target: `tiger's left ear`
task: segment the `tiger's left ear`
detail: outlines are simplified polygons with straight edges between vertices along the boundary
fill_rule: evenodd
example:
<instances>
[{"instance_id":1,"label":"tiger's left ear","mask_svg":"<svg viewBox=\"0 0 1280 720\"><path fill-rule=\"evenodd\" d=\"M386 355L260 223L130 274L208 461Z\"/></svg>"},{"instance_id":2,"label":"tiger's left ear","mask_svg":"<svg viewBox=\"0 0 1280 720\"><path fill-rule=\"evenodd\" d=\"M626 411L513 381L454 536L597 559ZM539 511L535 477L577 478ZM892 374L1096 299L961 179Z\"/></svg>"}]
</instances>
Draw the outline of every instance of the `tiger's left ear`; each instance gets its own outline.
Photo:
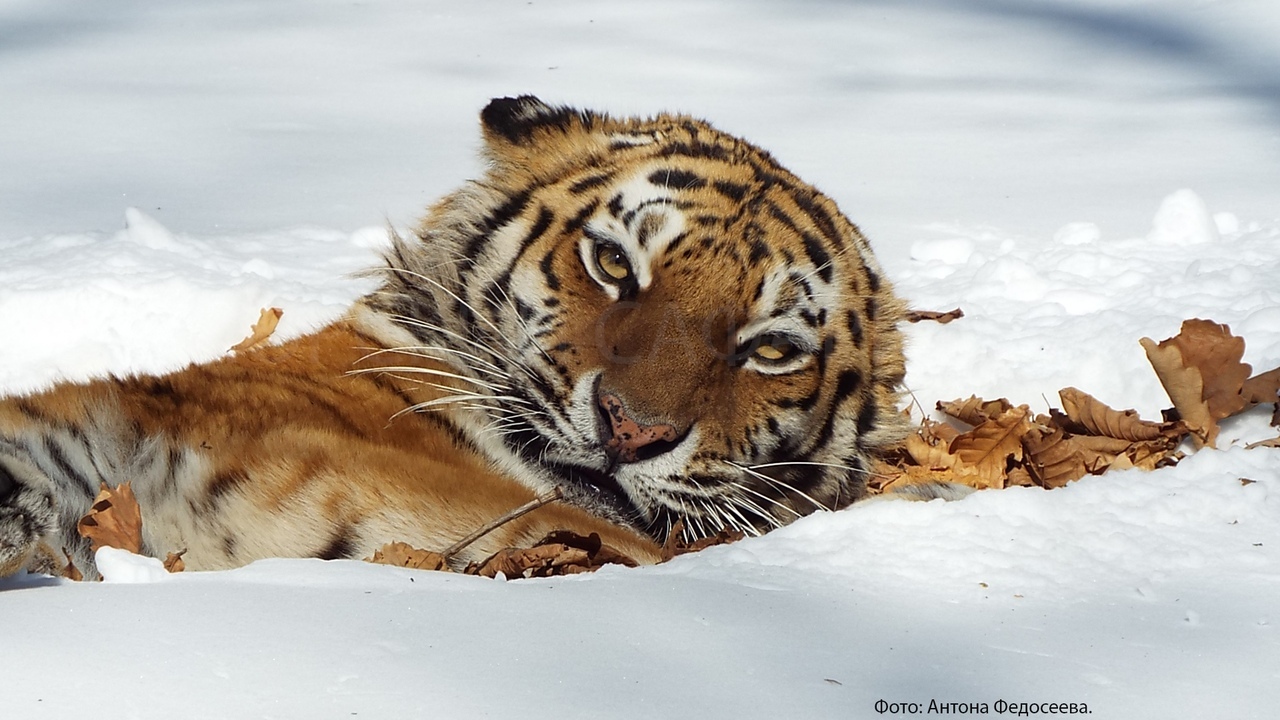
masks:
<instances>
[{"instance_id":1,"label":"tiger's left ear","mask_svg":"<svg viewBox=\"0 0 1280 720\"><path fill-rule=\"evenodd\" d=\"M493 99L483 110L480 116L488 157L507 170L535 172L552 169L547 166L570 161L592 143L586 139L605 122L602 116L564 106L552 106L531 95Z\"/></svg>"},{"instance_id":2,"label":"tiger's left ear","mask_svg":"<svg viewBox=\"0 0 1280 720\"><path fill-rule=\"evenodd\" d=\"M523 95L515 98L507 97L492 99L481 113L481 120L486 137L490 142L497 141L520 145L528 144L540 130L565 132L572 128L576 120L581 122L586 114L567 107L552 107L533 95Z\"/></svg>"}]
</instances>

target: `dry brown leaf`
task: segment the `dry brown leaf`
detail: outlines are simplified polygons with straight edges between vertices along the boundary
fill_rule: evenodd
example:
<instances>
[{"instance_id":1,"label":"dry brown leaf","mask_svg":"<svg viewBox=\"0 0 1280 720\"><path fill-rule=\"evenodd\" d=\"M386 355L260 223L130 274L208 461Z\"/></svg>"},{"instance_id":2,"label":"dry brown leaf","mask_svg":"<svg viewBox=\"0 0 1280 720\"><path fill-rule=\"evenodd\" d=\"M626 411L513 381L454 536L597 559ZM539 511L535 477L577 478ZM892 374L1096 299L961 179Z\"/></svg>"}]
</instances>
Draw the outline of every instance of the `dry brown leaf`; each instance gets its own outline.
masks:
<instances>
[{"instance_id":1,"label":"dry brown leaf","mask_svg":"<svg viewBox=\"0 0 1280 720\"><path fill-rule=\"evenodd\" d=\"M1262 402L1277 402L1277 395L1280 391L1280 367L1251 378L1252 367L1242 361L1245 344L1243 339L1233 336L1228 326L1201 319L1185 320L1178 335L1157 344L1145 337L1141 342L1176 408L1198 440L1213 447L1218 431L1216 422ZM1197 381L1199 385L1198 401L1194 392Z\"/></svg>"},{"instance_id":2,"label":"dry brown leaf","mask_svg":"<svg viewBox=\"0 0 1280 720\"><path fill-rule=\"evenodd\" d=\"M946 324L954 320L965 317L963 312L959 307L952 310L944 312L936 311L928 311L912 310L907 312L906 317L907 322L916 323L923 321L932 321L942 324Z\"/></svg>"},{"instance_id":3,"label":"dry brown leaf","mask_svg":"<svg viewBox=\"0 0 1280 720\"><path fill-rule=\"evenodd\" d=\"M1252 372L1252 368L1241 361L1245 346L1244 339L1232 335L1228 326L1205 320L1194 319L1183 322L1180 333L1170 340L1179 346L1185 362L1198 368L1204 381L1203 399L1208 404L1211 416L1217 421L1235 414L1246 407L1247 401L1241 394L1245 382Z\"/></svg>"},{"instance_id":4,"label":"dry brown leaf","mask_svg":"<svg viewBox=\"0 0 1280 720\"><path fill-rule=\"evenodd\" d=\"M78 521L77 528L80 535L89 539L93 553L104 545L141 554L142 534L142 522L141 511L129 483L125 482L113 489L103 483L89 511Z\"/></svg>"},{"instance_id":5,"label":"dry brown leaf","mask_svg":"<svg viewBox=\"0 0 1280 720\"><path fill-rule=\"evenodd\" d=\"M168 553L163 562L163 566L166 571L170 573L179 573L185 571L185 563L182 558L187 553L185 549L176 553L172 552Z\"/></svg>"},{"instance_id":6,"label":"dry brown leaf","mask_svg":"<svg viewBox=\"0 0 1280 720\"><path fill-rule=\"evenodd\" d=\"M1250 378L1244 382L1241 393L1250 405L1254 405L1262 403L1276 403L1277 407L1276 412L1280 416L1280 368L1276 368ZM1272 424L1276 424L1274 418Z\"/></svg>"},{"instance_id":7,"label":"dry brown leaf","mask_svg":"<svg viewBox=\"0 0 1280 720\"><path fill-rule=\"evenodd\" d=\"M1028 419L1029 409L1025 406L1018 406L992 419L957 437L951 444L949 449L951 453L958 456L960 462L955 468L960 475L975 474L986 487L1001 488L1005 486L1005 474L1011 460L1020 462L1023 457L1022 437L1032 428Z\"/></svg>"},{"instance_id":8,"label":"dry brown leaf","mask_svg":"<svg viewBox=\"0 0 1280 720\"><path fill-rule=\"evenodd\" d=\"M67 561L61 572L62 577L78 582L83 580L83 574L76 566L68 549L64 547L62 551Z\"/></svg>"},{"instance_id":9,"label":"dry brown leaf","mask_svg":"<svg viewBox=\"0 0 1280 720\"><path fill-rule=\"evenodd\" d=\"M1006 482L1006 487L1025 486L1035 486L1036 484L1031 474L1025 467L1020 465L1008 470Z\"/></svg>"},{"instance_id":10,"label":"dry brown leaf","mask_svg":"<svg viewBox=\"0 0 1280 720\"><path fill-rule=\"evenodd\" d=\"M603 543L596 532L586 536L568 531L558 531L550 534L530 548L510 548L500 551L481 563L469 566L465 572L493 578L500 572L507 578L530 577L543 577L590 572L608 564L620 564L631 567L638 565L634 559Z\"/></svg>"},{"instance_id":11,"label":"dry brown leaf","mask_svg":"<svg viewBox=\"0 0 1280 720\"><path fill-rule=\"evenodd\" d=\"M736 542L746 536L743 532L723 529L713 535L702 538L692 542L687 541L684 536L684 523L682 519L678 519L669 532L661 553L661 562L666 562L677 556L701 550L709 547Z\"/></svg>"},{"instance_id":12,"label":"dry brown leaf","mask_svg":"<svg viewBox=\"0 0 1280 720\"><path fill-rule=\"evenodd\" d=\"M1197 367L1187 365L1179 347L1168 340L1157 343L1145 337L1139 340L1182 421L1190 431L1197 447L1205 445L1215 446L1218 427L1204 398L1204 381L1200 371Z\"/></svg>"},{"instance_id":13,"label":"dry brown leaf","mask_svg":"<svg viewBox=\"0 0 1280 720\"><path fill-rule=\"evenodd\" d=\"M449 571L445 557L439 553L415 548L406 543L397 541L387 544L375 551L371 558L367 558L366 562L416 569Z\"/></svg>"},{"instance_id":14,"label":"dry brown leaf","mask_svg":"<svg viewBox=\"0 0 1280 720\"><path fill-rule=\"evenodd\" d=\"M1162 424L1141 420L1137 412L1131 409L1120 411L1115 410L1088 394L1073 387L1069 387L1058 391L1066 415L1094 435L1100 435L1130 441L1152 440L1162 436L1164 430Z\"/></svg>"},{"instance_id":15,"label":"dry brown leaf","mask_svg":"<svg viewBox=\"0 0 1280 720\"><path fill-rule=\"evenodd\" d=\"M229 352L238 353L247 351L263 345L274 332L283 313L280 308L267 308L261 310L259 320L251 327L251 334L243 340L230 348Z\"/></svg>"},{"instance_id":16,"label":"dry brown leaf","mask_svg":"<svg viewBox=\"0 0 1280 720\"><path fill-rule=\"evenodd\" d=\"M1246 445L1246 449L1252 449L1260 447L1273 448L1280 448L1280 437L1278 437L1253 443Z\"/></svg>"},{"instance_id":17,"label":"dry brown leaf","mask_svg":"<svg viewBox=\"0 0 1280 720\"><path fill-rule=\"evenodd\" d=\"M1050 489L1061 487L1088 474L1090 469L1078 446L1069 441L1068 435L1060 428L1034 427L1026 434L1024 441L1029 461L1026 466L1038 485Z\"/></svg>"},{"instance_id":18,"label":"dry brown leaf","mask_svg":"<svg viewBox=\"0 0 1280 720\"><path fill-rule=\"evenodd\" d=\"M949 402L940 402L936 404L937 409L972 426L978 426L1013 409L1013 405L1006 399L1002 398L992 401L986 401L975 396L971 396L966 400L957 400Z\"/></svg>"},{"instance_id":19,"label":"dry brown leaf","mask_svg":"<svg viewBox=\"0 0 1280 720\"><path fill-rule=\"evenodd\" d=\"M926 419L917 431L910 433L907 437L904 445L907 455L919 466L935 469L945 469L953 467L959 459L949 451L950 440L945 440L934 432L935 425Z\"/></svg>"},{"instance_id":20,"label":"dry brown leaf","mask_svg":"<svg viewBox=\"0 0 1280 720\"><path fill-rule=\"evenodd\" d=\"M1096 456L1105 456L1107 463L1114 456L1127 451L1134 443L1128 440L1105 436L1079 435L1072 435L1070 438L1074 446L1080 449L1087 463L1094 460Z\"/></svg>"},{"instance_id":21,"label":"dry brown leaf","mask_svg":"<svg viewBox=\"0 0 1280 720\"><path fill-rule=\"evenodd\" d=\"M507 548L496 553L474 568L469 568L468 573L492 578L501 573L507 578L532 577L544 577L559 574L569 574L569 572L555 572L561 568L585 566L589 561L588 551L559 544L549 544L526 548Z\"/></svg>"},{"instance_id":22,"label":"dry brown leaf","mask_svg":"<svg viewBox=\"0 0 1280 720\"><path fill-rule=\"evenodd\" d=\"M1180 457L1176 450L1178 442L1177 438L1163 438L1156 440L1135 443L1115 458L1111 465L1111 469L1119 470L1123 469L1136 468L1149 471L1168 465L1176 464Z\"/></svg>"}]
</instances>

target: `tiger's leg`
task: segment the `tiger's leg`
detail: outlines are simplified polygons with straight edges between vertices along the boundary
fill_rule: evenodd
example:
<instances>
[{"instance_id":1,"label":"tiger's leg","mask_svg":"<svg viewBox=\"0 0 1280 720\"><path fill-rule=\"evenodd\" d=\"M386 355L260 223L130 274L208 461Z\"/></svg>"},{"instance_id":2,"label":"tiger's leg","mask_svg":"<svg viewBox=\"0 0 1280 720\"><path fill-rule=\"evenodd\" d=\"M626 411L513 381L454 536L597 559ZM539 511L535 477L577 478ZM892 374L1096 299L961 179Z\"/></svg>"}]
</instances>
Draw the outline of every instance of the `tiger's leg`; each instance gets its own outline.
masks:
<instances>
[{"instance_id":1,"label":"tiger's leg","mask_svg":"<svg viewBox=\"0 0 1280 720\"><path fill-rule=\"evenodd\" d=\"M49 544L56 539L58 524L53 482L36 468L16 455L13 449L0 439L0 577L26 570L53 574L59 572L64 563L60 559L60 554Z\"/></svg>"},{"instance_id":2,"label":"tiger's leg","mask_svg":"<svg viewBox=\"0 0 1280 720\"><path fill-rule=\"evenodd\" d=\"M60 574L69 561L87 578L98 577L89 544L77 531L77 522L88 511L102 484L115 487L129 480L137 491L155 483L155 478L167 469L163 453L120 417L119 407L109 384L92 385L62 385L39 395L0 399L0 577L24 570Z\"/></svg>"}]
</instances>

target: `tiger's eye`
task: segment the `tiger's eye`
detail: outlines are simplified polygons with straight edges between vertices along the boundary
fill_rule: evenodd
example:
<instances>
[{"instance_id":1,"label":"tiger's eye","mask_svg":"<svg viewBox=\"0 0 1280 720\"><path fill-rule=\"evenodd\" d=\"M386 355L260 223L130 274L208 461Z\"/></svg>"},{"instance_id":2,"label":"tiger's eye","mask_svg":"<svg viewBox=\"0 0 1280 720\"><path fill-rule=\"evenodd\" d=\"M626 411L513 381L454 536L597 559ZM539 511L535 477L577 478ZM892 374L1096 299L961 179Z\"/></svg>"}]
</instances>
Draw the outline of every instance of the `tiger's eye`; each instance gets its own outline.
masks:
<instances>
[{"instance_id":1,"label":"tiger's eye","mask_svg":"<svg viewBox=\"0 0 1280 720\"><path fill-rule=\"evenodd\" d=\"M757 358L769 362L777 362L785 359L793 354L795 348L791 343L782 338L767 338L755 349L754 354Z\"/></svg>"},{"instance_id":2,"label":"tiger's eye","mask_svg":"<svg viewBox=\"0 0 1280 720\"><path fill-rule=\"evenodd\" d=\"M614 280L623 281L631 277L632 273L629 263L625 255L619 248L608 245L600 245L596 250L596 258L599 268L605 275Z\"/></svg>"}]
</instances>

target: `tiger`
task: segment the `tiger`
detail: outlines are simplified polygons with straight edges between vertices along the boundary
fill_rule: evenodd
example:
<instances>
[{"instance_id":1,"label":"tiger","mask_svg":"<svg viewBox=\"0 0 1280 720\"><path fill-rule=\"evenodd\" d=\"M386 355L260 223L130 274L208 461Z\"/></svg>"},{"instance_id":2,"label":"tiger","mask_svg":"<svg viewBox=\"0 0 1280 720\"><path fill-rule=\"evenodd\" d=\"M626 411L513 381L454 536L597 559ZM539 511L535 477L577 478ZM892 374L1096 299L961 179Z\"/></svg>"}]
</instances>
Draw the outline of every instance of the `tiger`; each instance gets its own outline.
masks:
<instances>
[{"instance_id":1,"label":"tiger","mask_svg":"<svg viewBox=\"0 0 1280 720\"><path fill-rule=\"evenodd\" d=\"M624 117L554 105L526 95L493 99L480 113L485 171L430 207L412 233L391 231L373 289L340 319L314 332L159 375L110 376L0 399L0 576L23 571L56 573L70 561L87 577L99 576L89 544L76 528L101 488L130 483L143 515L141 550L147 556L182 551L187 570L226 570L268 557L362 559L392 540L431 550L445 547L499 515L551 493L557 499L488 532L450 560L475 563L506 547L524 547L556 529L591 535L641 564L656 562L673 534L689 542L728 530L756 536L818 510L838 510L865 496L873 459L907 433L899 404L906 367L899 323L906 312L861 231L827 197L783 167L765 150L685 114Z\"/></svg>"}]
</instances>

